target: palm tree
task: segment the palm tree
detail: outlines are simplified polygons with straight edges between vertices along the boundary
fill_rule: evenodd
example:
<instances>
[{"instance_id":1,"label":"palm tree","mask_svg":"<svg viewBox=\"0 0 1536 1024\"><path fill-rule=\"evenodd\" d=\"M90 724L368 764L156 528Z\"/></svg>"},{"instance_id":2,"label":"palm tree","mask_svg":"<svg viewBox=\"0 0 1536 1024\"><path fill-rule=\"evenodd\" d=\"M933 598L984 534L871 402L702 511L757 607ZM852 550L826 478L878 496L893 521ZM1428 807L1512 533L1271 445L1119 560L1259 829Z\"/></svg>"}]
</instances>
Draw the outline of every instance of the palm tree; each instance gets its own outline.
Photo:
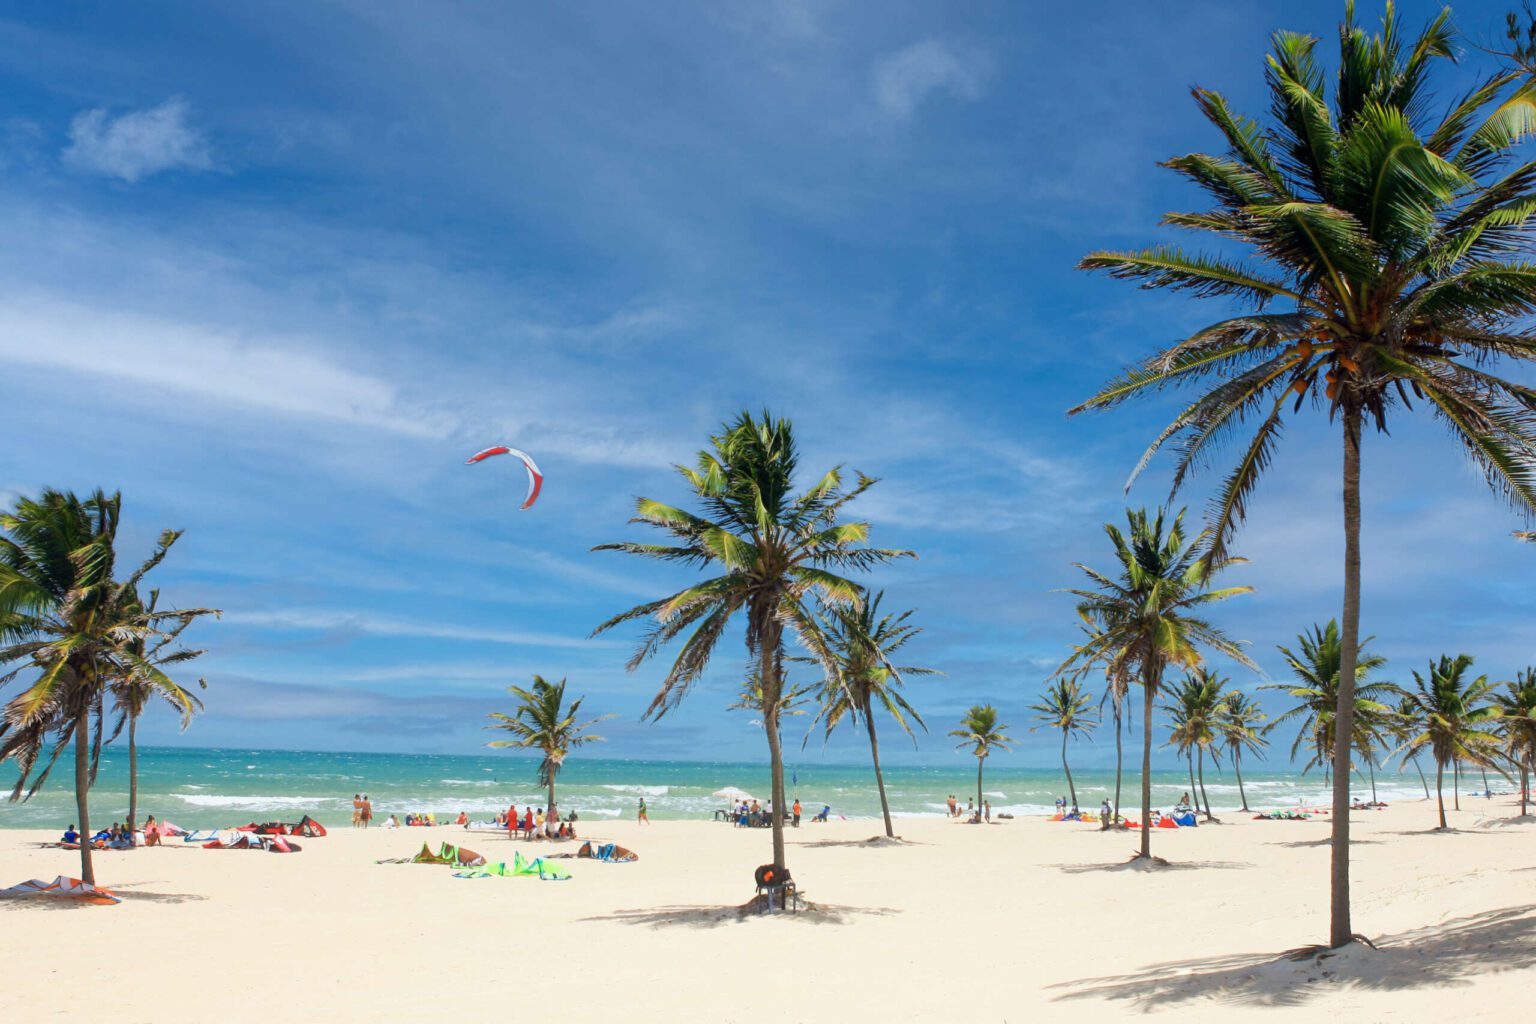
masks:
<instances>
[{"instance_id":1,"label":"palm tree","mask_svg":"<svg viewBox=\"0 0 1536 1024\"><path fill-rule=\"evenodd\" d=\"M985 760L994 751L1005 751L1011 749L1011 738L1006 735L1007 725L999 723L996 709L991 705L977 705L971 707L961 720L959 729L950 731L949 736L962 739L955 749L960 750L968 749L978 760L977 795L976 807L979 811L983 804L983 772Z\"/></svg>"},{"instance_id":2,"label":"palm tree","mask_svg":"<svg viewBox=\"0 0 1536 1024\"><path fill-rule=\"evenodd\" d=\"M825 737L846 717L855 720L862 718L867 732L887 838L895 838L880 762L874 712L877 706L883 709L910 738L914 735L908 719L927 731L921 717L900 692L904 675L940 675L936 670L912 666L895 666L893 656L922 630L906 622L916 610L881 616L879 608L884 596L883 590L866 599L861 605L832 605L821 615L821 632L835 670L828 674L823 685L818 720L823 723Z\"/></svg>"},{"instance_id":3,"label":"palm tree","mask_svg":"<svg viewBox=\"0 0 1536 1024\"><path fill-rule=\"evenodd\" d=\"M159 685L174 685L132 648L136 642L163 634L156 625L173 615L146 610L136 598L138 584L166 555L180 533L164 531L153 554L123 582L114 580L116 535L122 498L99 490L83 500L71 493L47 490L37 499L19 498L11 512L0 515L0 527L10 535L0 539L0 663L17 666L0 678L1 686L29 668L38 673L30 685L6 705L0 727L0 761L14 758L19 772L10 800L29 798L41 788L64 750L73 741L77 813L83 841L90 836L88 794L96 775L103 738L104 705L111 681L139 674ZM90 842L81 841L81 880L95 884Z\"/></svg>"},{"instance_id":4,"label":"palm tree","mask_svg":"<svg viewBox=\"0 0 1536 1024\"><path fill-rule=\"evenodd\" d=\"M1037 712L1035 718L1050 728L1060 730L1062 734L1061 755L1073 808L1078 806L1073 779L1067 757L1067 740L1074 734L1087 734L1098 724L1090 698L1075 679L1059 679L1054 683L1048 684L1041 702L1030 706L1030 710Z\"/></svg>"},{"instance_id":5,"label":"palm tree","mask_svg":"<svg viewBox=\"0 0 1536 1024\"><path fill-rule=\"evenodd\" d=\"M774 865L785 868L783 763L778 722L782 697L784 642L786 631L819 660L828 673L835 670L807 600L815 594L826 604L859 604L863 597L859 585L832 570L866 570L912 552L866 547L869 523L839 523L839 513L877 481L860 475L852 488L844 488L841 469L832 469L802 494L792 493L798 455L791 422L764 414L759 419L745 412L711 439L713 449L699 452L696 468L678 467L697 499L700 515L642 497L632 521L653 526L671 535L672 544L615 543L596 548L721 570L722 574L619 614L594 630L594 635L637 618L655 619L627 665L632 671L682 633L690 631L644 716L659 717L677 705L706 668L724 629L737 612L746 610L746 650L757 661L763 693L762 710L770 753Z\"/></svg>"},{"instance_id":6,"label":"palm tree","mask_svg":"<svg viewBox=\"0 0 1536 1024\"><path fill-rule=\"evenodd\" d=\"M1239 645L1208 622L1191 614L1198 608L1253 590L1245 586L1208 590L1211 577L1240 560L1224 555L1214 563L1197 554L1208 537L1204 532L1188 543L1183 531L1183 510L1166 527L1163 509L1150 519L1145 510L1127 510L1128 534L1111 524L1105 526L1119 564L1115 577L1074 562L1097 588L1066 590L1081 599L1077 610L1090 634L1057 671L1086 671L1089 666L1104 665L1111 680L1136 677L1143 689L1143 748L1141 790L1141 846L1138 857L1150 859L1152 713L1167 666L1195 669L1203 663L1202 647L1253 667Z\"/></svg>"},{"instance_id":7,"label":"palm tree","mask_svg":"<svg viewBox=\"0 0 1536 1024\"><path fill-rule=\"evenodd\" d=\"M1260 727L1268 717L1255 699L1240 691L1233 691L1227 695L1217 714L1216 728L1232 759L1240 794L1242 812L1250 812L1241 775L1241 758L1247 751L1262 758L1262 751L1267 744Z\"/></svg>"},{"instance_id":8,"label":"palm tree","mask_svg":"<svg viewBox=\"0 0 1536 1024\"><path fill-rule=\"evenodd\" d=\"M180 635L190 624L203 615L221 613L212 609L191 609L184 612L174 613L177 617L155 637L140 636L128 641L128 648L136 657L136 662L129 664L126 674L112 679L109 685L119 717L113 738L120 733L125 721L128 732L129 788L128 830L132 835L137 819L138 775L136 733L138 721L153 698L159 697L180 713L182 730L189 726L192 716L202 709L201 699L164 675L164 667L193 660L207 652L201 649L173 648ZM143 609L152 615L156 612L160 592L154 589ZM139 669L139 664L159 670L153 674ZM199 679L199 688L206 688L206 680Z\"/></svg>"},{"instance_id":9,"label":"palm tree","mask_svg":"<svg viewBox=\"0 0 1536 1024\"><path fill-rule=\"evenodd\" d=\"M1490 362L1536 359L1536 337L1521 323L1536 307L1536 267L1526 261L1533 247L1526 226L1536 213L1536 176L1526 164L1504 174L1515 147L1536 132L1536 88L1518 68L1493 74L1456 101L1440 119L1432 118L1432 68L1452 56L1456 35L1444 10L1415 38L1400 31L1390 6L1380 35L1369 35L1355 23L1352 2L1341 25L1338 82L1330 97L1311 36L1277 32L1265 72L1273 111L1268 126L1233 112L1222 94L1197 87L1193 98L1227 148L1223 155L1188 154L1164 164L1202 189L1215 203L1211 211L1167 214L1165 224L1218 235L1223 254L1189 254L1175 245L1087 255L1079 265L1153 288L1170 288L1250 308L1204 328L1135 367L1074 410L1106 409L1137 395L1185 385L1202 389L1155 438L1138 471L1165 442L1180 437L1174 490L1246 421L1258 421L1212 504L1213 558L1223 555L1280 438L1286 418L1308 403L1327 414L1341 432L1344 550L1339 743L1335 751L1329 946L1353 942L1349 895L1349 746L1360 616L1361 442L1366 421L1384 433L1391 412L1416 400L1429 407L1498 490L1524 511L1536 510L1536 432L1530 414L1536 391L1489 371ZM1248 262L1226 256L1236 244L1253 252Z\"/></svg>"},{"instance_id":10,"label":"palm tree","mask_svg":"<svg viewBox=\"0 0 1536 1024\"><path fill-rule=\"evenodd\" d=\"M1518 768L1520 775L1520 813L1523 818L1527 812L1531 772L1536 766L1536 668L1528 668L1518 673L1515 680L1504 683L1507 693L1493 695L1500 712L1500 732L1503 742L1505 756Z\"/></svg>"},{"instance_id":11,"label":"palm tree","mask_svg":"<svg viewBox=\"0 0 1536 1024\"><path fill-rule=\"evenodd\" d=\"M1414 701L1406 693L1401 696L1395 711L1385 724L1393 739L1400 749L1410 739L1422 730L1422 718ZM1425 774L1419 761L1418 753L1403 757L1405 761L1412 763L1420 777L1426 800L1431 795Z\"/></svg>"},{"instance_id":12,"label":"palm tree","mask_svg":"<svg viewBox=\"0 0 1536 1024\"><path fill-rule=\"evenodd\" d=\"M1298 682L1266 684L1263 688L1283 690L1298 703L1266 726L1266 733L1289 721L1301 719L1301 726L1290 752L1293 760L1305 749L1304 773L1321 764L1328 773L1336 770L1333 754L1336 744L1337 706L1343 646L1338 623L1332 619L1324 626L1313 626L1310 632L1297 635L1298 653L1282 645L1277 646ZM1367 760L1372 759L1392 727L1395 713L1387 702L1399 696L1401 691L1393 682L1367 681L1369 673L1385 664L1386 659L1369 653L1364 646L1375 638L1367 637L1358 647L1349 724L1352 734L1351 750ZM1346 780L1353 763L1352 759L1345 764Z\"/></svg>"},{"instance_id":13,"label":"palm tree","mask_svg":"<svg viewBox=\"0 0 1536 1024\"><path fill-rule=\"evenodd\" d=\"M587 731L590 727L612 715L577 722L584 697L578 697L567 706L565 702L566 678L553 685L535 673L531 691L513 685L508 691L517 699L517 706L512 715L495 712L488 714L495 722L485 728L507 731L513 735L514 739L490 741L488 747L534 749L542 752L537 775L538 782L547 788L546 834L553 834L558 817L555 790L557 775L570 751L593 742L601 742L604 738Z\"/></svg>"},{"instance_id":14,"label":"palm tree","mask_svg":"<svg viewBox=\"0 0 1536 1024\"><path fill-rule=\"evenodd\" d=\"M1164 705L1163 710L1172 716L1174 726L1169 739L1191 762L1198 753L1199 765L1197 803L1203 803L1206 821L1214 821L1203 781L1203 764L1205 751L1210 748L1216 756L1217 728L1225 696L1224 691L1227 680L1204 668L1189 672L1181 686L1174 692L1172 705ZM1191 768L1191 783L1194 790L1195 777Z\"/></svg>"},{"instance_id":15,"label":"palm tree","mask_svg":"<svg viewBox=\"0 0 1536 1024\"><path fill-rule=\"evenodd\" d=\"M1411 756L1427 748L1435 759L1437 770L1437 799L1440 829L1448 829L1443 798L1443 777L1446 766L1467 762L1485 767L1497 764L1498 739L1491 726L1499 716L1499 706L1488 701L1496 686L1483 675L1469 681L1465 677L1473 662L1472 656L1460 654L1454 658L1443 656L1429 663L1427 677L1413 671L1415 689L1407 692L1422 722L1422 730L1408 739L1404 754Z\"/></svg>"}]
</instances>

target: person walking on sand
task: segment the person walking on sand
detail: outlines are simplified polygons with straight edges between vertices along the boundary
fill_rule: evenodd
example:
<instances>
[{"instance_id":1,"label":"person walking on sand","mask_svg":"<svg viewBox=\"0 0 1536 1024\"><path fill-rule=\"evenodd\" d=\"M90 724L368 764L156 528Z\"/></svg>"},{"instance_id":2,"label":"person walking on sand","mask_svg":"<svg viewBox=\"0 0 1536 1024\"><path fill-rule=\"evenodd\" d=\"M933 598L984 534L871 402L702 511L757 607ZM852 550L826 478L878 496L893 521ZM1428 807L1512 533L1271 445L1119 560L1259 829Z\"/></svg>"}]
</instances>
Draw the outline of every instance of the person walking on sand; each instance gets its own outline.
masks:
<instances>
[{"instance_id":1,"label":"person walking on sand","mask_svg":"<svg viewBox=\"0 0 1536 1024\"><path fill-rule=\"evenodd\" d=\"M373 815L373 810L369 797L365 794L362 799L360 816L362 826L365 830L370 827L371 819Z\"/></svg>"},{"instance_id":2,"label":"person walking on sand","mask_svg":"<svg viewBox=\"0 0 1536 1024\"><path fill-rule=\"evenodd\" d=\"M362 798L361 794L354 794L352 818L352 827L356 828L360 826L361 822L362 804Z\"/></svg>"},{"instance_id":3,"label":"person walking on sand","mask_svg":"<svg viewBox=\"0 0 1536 1024\"><path fill-rule=\"evenodd\" d=\"M637 824L649 825L648 812L645 800L643 796L638 799L637 820Z\"/></svg>"},{"instance_id":4,"label":"person walking on sand","mask_svg":"<svg viewBox=\"0 0 1536 1024\"><path fill-rule=\"evenodd\" d=\"M983 806L984 810L983 817L984 822L990 823L991 816L990 809L990 800L983 800Z\"/></svg>"},{"instance_id":5,"label":"person walking on sand","mask_svg":"<svg viewBox=\"0 0 1536 1024\"><path fill-rule=\"evenodd\" d=\"M1109 799L1106 797L1102 802L1100 812L1101 830L1107 830L1110 828L1113 811Z\"/></svg>"}]
</instances>

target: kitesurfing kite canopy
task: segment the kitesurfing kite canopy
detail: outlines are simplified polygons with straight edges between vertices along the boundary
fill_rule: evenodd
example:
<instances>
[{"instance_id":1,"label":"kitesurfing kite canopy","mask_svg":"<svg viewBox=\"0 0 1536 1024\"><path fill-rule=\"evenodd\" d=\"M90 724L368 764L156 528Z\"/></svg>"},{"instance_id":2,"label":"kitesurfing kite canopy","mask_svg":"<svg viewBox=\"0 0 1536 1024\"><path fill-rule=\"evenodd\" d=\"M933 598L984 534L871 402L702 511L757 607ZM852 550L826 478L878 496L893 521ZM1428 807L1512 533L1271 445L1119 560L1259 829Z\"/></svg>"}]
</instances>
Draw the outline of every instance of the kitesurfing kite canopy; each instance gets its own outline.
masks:
<instances>
[{"instance_id":1,"label":"kitesurfing kite canopy","mask_svg":"<svg viewBox=\"0 0 1536 1024\"><path fill-rule=\"evenodd\" d=\"M473 465L493 456L510 455L520 459L528 473L529 481L527 496L520 508L525 510L531 507L537 499L542 488L543 476L534 460L527 453L509 446L499 445L482 450L466 460L466 465Z\"/></svg>"}]
</instances>

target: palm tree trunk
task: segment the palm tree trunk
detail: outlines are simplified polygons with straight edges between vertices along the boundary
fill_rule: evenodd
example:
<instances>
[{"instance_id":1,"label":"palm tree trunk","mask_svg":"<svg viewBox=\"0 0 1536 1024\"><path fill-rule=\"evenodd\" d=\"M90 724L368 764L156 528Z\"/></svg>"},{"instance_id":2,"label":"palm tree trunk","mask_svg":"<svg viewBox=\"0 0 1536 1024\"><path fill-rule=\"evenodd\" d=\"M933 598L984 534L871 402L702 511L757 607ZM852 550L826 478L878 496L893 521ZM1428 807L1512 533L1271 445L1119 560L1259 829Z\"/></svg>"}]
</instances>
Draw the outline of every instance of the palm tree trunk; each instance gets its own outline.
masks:
<instances>
[{"instance_id":1,"label":"palm tree trunk","mask_svg":"<svg viewBox=\"0 0 1536 1024\"><path fill-rule=\"evenodd\" d=\"M1071 796L1072 806L1076 809L1077 803L1075 792L1075 785L1070 770L1067 758L1067 742L1069 733L1064 728L1062 743L1062 754L1063 766L1069 786L1069 792Z\"/></svg>"},{"instance_id":2,"label":"palm tree trunk","mask_svg":"<svg viewBox=\"0 0 1536 1024\"><path fill-rule=\"evenodd\" d=\"M1367 763L1369 771L1370 784L1373 804L1378 802L1377 797L1376 780L1374 772L1374 765L1373 760L1367 758Z\"/></svg>"},{"instance_id":3,"label":"palm tree trunk","mask_svg":"<svg viewBox=\"0 0 1536 1024\"><path fill-rule=\"evenodd\" d=\"M1410 758L1421 778L1421 783L1424 789L1426 800L1430 795L1427 779L1417 756Z\"/></svg>"},{"instance_id":4,"label":"palm tree trunk","mask_svg":"<svg viewBox=\"0 0 1536 1024\"><path fill-rule=\"evenodd\" d=\"M1199 785L1200 797L1205 806L1205 817L1208 822L1216 820L1212 814L1208 796L1204 783L1203 772L1203 754L1204 748L1202 744L1198 749L1199 771L1198 777Z\"/></svg>"},{"instance_id":5,"label":"palm tree trunk","mask_svg":"<svg viewBox=\"0 0 1536 1024\"><path fill-rule=\"evenodd\" d=\"M1437 782L1436 789L1439 819L1439 828L1444 829L1448 828L1443 798L1443 781L1444 767L1443 762L1437 761Z\"/></svg>"},{"instance_id":6,"label":"palm tree trunk","mask_svg":"<svg viewBox=\"0 0 1536 1024\"><path fill-rule=\"evenodd\" d=\"M1236 777L1240 792L1241 810L1246 813L1251 811L1246 801L1246 796L1241 776L1240 765L1240 752L1241 748L1234 748L1233 753L1233 761Z\"/></svg>"},{"instance_id":7,"label":"palm tree trunk","mask_svg":"<svg viewBox=\"0 0 1536 1024\"><path fill-rule=\"evenodd\" d=\"M1123 753L1122 734L1122 709L1118 695L1115 699L1114 710L1116 757L1115 792L1113 809L1114 817L1112 824L1119 825L1121 805Z\"/></svg>"},{"instance_id":8,"label":"palm tree trunk","mask_svg":"<svg viewBox=\"0 0 1536 1024\"><path fill-rule=\"evenodd\" d=\"M976 807L978 814L981 806L983 779L983 772L985 755L978 755L978 762L977 800Z\"/></svg>"},{"instance_id":9,"label":"palm tree trunk","mask_svg":"<svg viewBox=\"0 0 1536 1024\"><path fill-rule=\"evenodd\" d=\"M1460 773L1459 760L1453 762L1453 785L1454 809L1459 811L1459 783Z\"/></svg>"},{"instance_id":10,"label":"palm tree trunk","mask_svg":"<svg viewBox=\"0 0 1536 1024\"><path fill-rule=\"evenodd\" d=\"M885 833L888 838L894 838L894 831L881 769L878 752L878 744L875 725L871 708L866 706L864 713L870 744L874 770L885 827Z\"/></svg>"},{"instance_id":11,"label":"palm tree trunk","mask_svg":"<svg viewBox=\"0 0 1536 1024\"><path fill-rule=\"evenodd\" d=\"M75 721L75 786L80 839L81 880L89 884L95 885L88 806L89 772L86 744L89 731L89 712L82 712Z\"/></svg>"},{"instance_id":12,"label":"palm tree trunk","mask_svg":"<svg viewBox=\"0 0 1536 1024\"><path fill-rule=\"evenodd\" d=\"M1484 786L1484 793L1485 799L1490 798L1489 794L1491 793L1486 774L1486 768L1480 767L1481 776Z\"/></svg>"},{"instance_id":13,"label":"palm tree trunk","mask_svg":"<svg viewBox=\"0 0 1536 1024\"><path fill-rule=\"evenodd\" d=\"M1200 811L1200 794L1195 783L1193 750L1186 748L1186 758L1189 777L1191 799L1193 802L1195 811Z\"/></svg>"},{"instance_id":14,"label":"palm tree trunk","mask_svg":"<svg viewBox=\"0 0 1536 1024\"><path fill-rule=\"evenodd\" d=\"M137 818L137 792L138 786L137 767L136 732L137 716L131 714L128 725L129 785L130 789L129 796L128 825L129 835L133 837Z\"/></svg>"},{"instance_id":15,"label":"palm tree trunk","mask_svg":"<svg viewBox=\"0 0 1536 1024\"><path fill-rule=\"evenodd\" d=\"M1523 817L1527 814L1527 808L1529 788L1529 775L1527 766L1521 764L1520 805L1520 816Z\"/></svg>"},{"instance_id":16,"label":"palm tree trunk","mask_svg":"<svg viewBox=\"0 0 1536 1024\"><path fill-rule=\"evenodd\" d=\"M1141 841L1139 858L1151 859L1150 841L1151 781L1150 777L1152 736L1152 722L1156 687L1153 668L1149 667L1144 673L1143 744L1141 791Z\"/></svg>"},{"instance_id":17,"label":"palm tree trunk","mask_svg":"<svg viewBox=\"0 0 1536 1024\"><path fill-rule=\"evenodd\" d=\"M548 791L548 802L546 810L545 833L547 837L555 834L557 814L555 795L555 782L556 770L552 769L549 774Z\"/></svg>"},{"instance_id":18,"label":"palm tree trunk","mask_svg":"<svg viewBox=\"0 0 1536 1024\"><path fill-rule=\"evenodd\" d=\"M1332 771L1333 778L1330 889L1330 948L1339 948L1353 942L1350 890L1350 803L1349 782L1359 641L1361 564L1360 539L1361 412L1357 406L1347 405L1343 421L1343 507L1345 550L1341 646Z\"/></svg>"}]
</instances>

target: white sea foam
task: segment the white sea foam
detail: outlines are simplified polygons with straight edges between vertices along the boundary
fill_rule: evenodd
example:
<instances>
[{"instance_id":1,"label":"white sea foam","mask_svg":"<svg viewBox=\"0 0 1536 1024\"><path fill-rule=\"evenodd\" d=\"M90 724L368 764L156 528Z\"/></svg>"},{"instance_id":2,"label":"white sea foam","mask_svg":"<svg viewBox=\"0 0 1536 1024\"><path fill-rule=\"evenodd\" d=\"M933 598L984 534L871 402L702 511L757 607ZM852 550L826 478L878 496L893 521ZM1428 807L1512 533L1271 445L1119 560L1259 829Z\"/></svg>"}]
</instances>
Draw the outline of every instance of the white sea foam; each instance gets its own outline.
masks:
<instances>
[{"instance_id":1,"label":"white sea foam","mask_svg":"<svg viewBox=\"0 0 1536 1024\"><path fill-rule=\"evenodd\" d=\"M172 794L178 799L191 806L253 808L257 809L283 807L305 807L334 806L340 802L332 798L319 797L268 796L264 795L241 796L217 794Z\"/></svg>"},{"instance_id":2,"label":"white sea foam","mask_svg":"<svg viewBox=\"0 0 1536 1024\"><path fill-rule=\"evenodd\" d=\"M623 785L604 784L600 788L615 792L656 797L667 795L670 791L670 786Z\"/></svg>"}]
</instances>

